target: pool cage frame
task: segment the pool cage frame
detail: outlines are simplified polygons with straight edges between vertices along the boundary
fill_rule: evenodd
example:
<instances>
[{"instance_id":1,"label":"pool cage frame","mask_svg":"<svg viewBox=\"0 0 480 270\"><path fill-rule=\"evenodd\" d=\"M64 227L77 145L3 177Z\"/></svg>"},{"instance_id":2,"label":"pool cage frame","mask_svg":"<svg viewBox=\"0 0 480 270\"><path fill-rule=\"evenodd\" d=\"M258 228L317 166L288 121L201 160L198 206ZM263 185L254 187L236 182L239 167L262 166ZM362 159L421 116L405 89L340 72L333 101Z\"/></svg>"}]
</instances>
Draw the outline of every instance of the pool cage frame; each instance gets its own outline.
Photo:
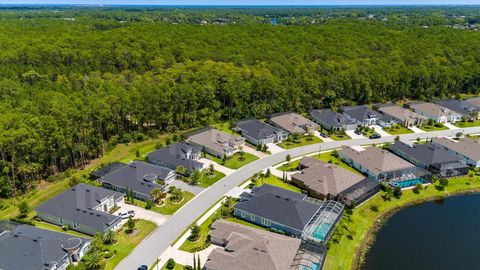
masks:
<instances>
[{"instance_id":1,"label":"pool cage frame","mask_svg":"<svg viewBox=\"0 0 480 270\"><path fill-rule=\"evenodd\" d=\"M333 232L333 230L336 225L341 218L345 205L342 203L334 201L328 201L324 203L311 220L302 234L302 238L304 241L322 244L327 242ZM324 239L319 239L313 236L314 232L319 228L324 228L323 224L329 225L327 230L321 232L324 232Z\"/></svg>"}]
</instances>

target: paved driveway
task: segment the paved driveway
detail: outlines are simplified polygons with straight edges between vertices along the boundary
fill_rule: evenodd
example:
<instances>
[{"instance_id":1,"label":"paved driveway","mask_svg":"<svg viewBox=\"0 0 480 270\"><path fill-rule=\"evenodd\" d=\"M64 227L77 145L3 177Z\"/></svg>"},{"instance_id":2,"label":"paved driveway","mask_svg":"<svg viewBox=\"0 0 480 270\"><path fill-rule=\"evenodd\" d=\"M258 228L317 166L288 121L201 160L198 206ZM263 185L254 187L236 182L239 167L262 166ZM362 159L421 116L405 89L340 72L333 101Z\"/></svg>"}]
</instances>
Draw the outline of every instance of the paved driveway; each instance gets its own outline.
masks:
<instances>
[{"instance_id":1,"label":"paved driveway","mask_svg":"<svg viewBox=\"0 0 480 270\"><path fill-rule=\"evenodd\" d=\"M186 183L180 180L175 180L170 183L169 182L169 186L174 186L178 188L180 188L185 191L187 191L195 195L196 195L203 191L204 189L197 186L193 186Z\"/></svg>"},{"instance_id":2,"label":"paved driveway","mask_svg":"<svg viewBox=\"0 0 480 270\"><path fill-rule=\"evenodd\" d=\"M450 129L459 129L459 127L457 127L450 123L444 123L445 126Z\"/></svg>"},{"instance_id":3,"label":"paved driveway","mask_svg":"<svg viewBox=\"0 0 480 270\"><path fill-rule=\"evenodd\" d=\"M370 127L373 128L375 132L379 134L383 137L388 136L392 136L392 135L384 131L382 127L378 125L374 125Z\"/></svg>"},{"instance_id":4,"label":"paved driveway","mask_svg":"<svg viewBox=\"0 0 480 270\"><path fill-rule=\"evenodd\" d=\"M253 149L253 148L246 145L242 147L244 152L252 154L260 158L264 158L264 157L268 156L268 154L260 151L258 151L255 149Z\"/></svg>"},{"instance_id":5,"label":"paved driveway","mask_svg":"<svg viewBox=\"0 0 480 270\"><path fill-rule=\"evenodd\" d=\"M269 143L268 145L267 143L268 150L270 153L275 154L280 153L285 151L286 150L282 148L275 144L271 143Z\"/></svg>"},{"instance_id":6,"label":"paved driveway","mask_svg":"<svg viewBox=\"0 0 480 270\"><path fill-rule=\"evenodd\" d=\"M393 142L395 137L389 136L375 140L363 139L339 141L319 144L314 144L290 149L255 161L244 166L230 175L225 177L197 196L186 204L167 220L163 225L159 227L140 243L125 259L120 262L115 269L122 270L131 270L143 264L151 265L184 231L188 227L229 191L236 186L241 184L256 172L284 161L287 154L293 157L304 155L318 151L321 145L322 150L336 149L344 146L365 145L375 143ZM415 140L418 136L422 139L436 137L451 136L455 136L458 130L444 130L440 131L435 131L418 134L405 134L399 135L401 139L408 140ZM480 133L480 127L475 127L471 128L465 128L465 134L471 134Z\"/></svg>"},{"instance_id":7,"label":"paved driveway","mask_svg":"<svg viewBox=\"0 0 480 270\"><path fill-rule=\"evenodd\" d=\"M229 175L233 173L235 170L228 168L217 163L209 159L205 158L201 158L199 161L204 164L204 168L207 168L211 165L209 164L213 164L215 170L219 171L225 174L225 175Z\"/></svg>"},{"instance_id":8,"label":"paved driveway","mask_svg":"<svg viewBox=\"0 0 480 270\"><path fill-rule=\"evenodd\" d=\"M347 130L345 131L348 136L352 139L355 140L360 139L364 139L367 138L362 135L359 135L354 132L354 130Z\"/></svg>"},{"instance_id":9,"label":"paved driveway","mask_svg":"<svg viewBox=\"0 0 480 270\"><path fill-rule=\"evenodd\" d=\"M413 131L415 133L425 133L425 131L424 131L419 128L415 126L412 126L408 128Z\"/></svg>"},{"instance_id":10,"label":"paved driveway","mask_svg":"<svg viewBox=\"0 0 480 270\"><path fill-rule=\"evenodd\" d=\"M169 216L160 214L140 207L128 204L127 204L122 201L117 205L121 208L114 213L116 215L120 212L122 212L130 210L134 210L135 212L135 218L142 219L153 222L159 226L163 224L167 220Z\"/></svg>"}]
</instances>

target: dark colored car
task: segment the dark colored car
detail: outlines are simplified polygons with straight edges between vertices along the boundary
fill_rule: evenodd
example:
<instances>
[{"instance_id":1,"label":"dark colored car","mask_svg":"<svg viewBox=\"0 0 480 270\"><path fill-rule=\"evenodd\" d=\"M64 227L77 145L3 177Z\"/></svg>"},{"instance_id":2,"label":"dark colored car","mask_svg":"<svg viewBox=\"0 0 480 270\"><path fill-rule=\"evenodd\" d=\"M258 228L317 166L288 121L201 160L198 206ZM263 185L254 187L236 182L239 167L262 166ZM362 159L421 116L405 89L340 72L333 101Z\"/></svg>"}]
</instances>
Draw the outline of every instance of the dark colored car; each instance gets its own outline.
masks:
<instances>
[{"instance_id":1,"label":"dark colored car","mask_svg":"<svg viewBox=\"0 0 480 270\"><path fill-rule=\"evenodd\" d=\"M326 133L320 133L320 136L324 138L328 138L328 134Z\"/></svg>"},{"instance_id":2,"label":"dark colored car","mask_svg":"<svg viewBox=\"0 0 480 270\"><path fill-rule=\"evenodd\" d=\"M362 135L361 131L357 129L353 132L358 135Z\"/></svg>"},{"instance_id":3,"label":"dark colored car","mask_svg":"<svg viewBox=\"0 0 480 270\"><path fill-rule=\"evenodd\" d=\"M374 134L369 137L371 139L377 139L381 138L381 135L379 134Z\"/></svg>"},{"instance_id":4,"label":"dark colored car","mask_svg":"<svg viewBox=\"0 0 480 270\"><path fill-rule=\"evenodd\" d=\"M148 270L148 266L145 265L141 265L141 266L136 269L138 270Z\"/></svg>"}]
</instances>

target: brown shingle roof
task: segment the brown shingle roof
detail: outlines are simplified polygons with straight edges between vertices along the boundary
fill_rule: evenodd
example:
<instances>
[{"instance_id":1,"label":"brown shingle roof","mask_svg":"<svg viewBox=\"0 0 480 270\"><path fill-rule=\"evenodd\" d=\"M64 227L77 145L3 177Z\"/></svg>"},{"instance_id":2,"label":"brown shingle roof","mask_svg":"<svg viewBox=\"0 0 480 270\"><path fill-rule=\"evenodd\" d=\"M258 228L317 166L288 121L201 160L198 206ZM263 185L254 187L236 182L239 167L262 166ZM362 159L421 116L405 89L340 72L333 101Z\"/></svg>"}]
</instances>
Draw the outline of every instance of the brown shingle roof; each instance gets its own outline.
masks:
<instances>
[{"instance_id":1,"label":"brown shingle roof","mask_svg":"<svg viewBox=\"0 0 480 270\"><path fill-rule=\"evenodd\" d=\"M218 220L213 223L211 227L210 237L216 242L220 241L225 248L215 248L209 256L205 265L206 269L223 270L285 270L290 268L301 242L299 239L285 236L274 233L256 229L223 220Z\"/></svg>"},{"instance_id":2,"label":"brown shingle roof","mask_svg":"<svg viewBox=\"0 0 480 270\"><path fill-rule=\"evenodd\" d=\"M296 113L289 112L287 113L283 113L275 114L271 116L270 121L279 127L291 133L298 133L303 134L312 130L316 130L318 127L318 125L312 121Z\"/></svg>"}]
</instances>

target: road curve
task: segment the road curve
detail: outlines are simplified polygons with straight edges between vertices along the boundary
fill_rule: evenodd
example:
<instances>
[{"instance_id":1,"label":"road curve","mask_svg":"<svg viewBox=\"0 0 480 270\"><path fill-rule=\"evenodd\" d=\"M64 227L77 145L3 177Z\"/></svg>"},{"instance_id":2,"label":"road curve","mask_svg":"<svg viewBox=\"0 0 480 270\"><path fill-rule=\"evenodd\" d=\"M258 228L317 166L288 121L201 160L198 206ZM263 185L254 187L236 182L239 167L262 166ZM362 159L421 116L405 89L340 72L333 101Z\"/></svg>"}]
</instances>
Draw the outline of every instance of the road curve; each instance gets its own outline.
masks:
<instances>
[{"instance_id":1,"label":"road curve","mask_svg":"<svg viewBox=\"0 0 480 270\"><path fill-rule=\"evenodd\" d=\"M396 136L387 136L376 140L362 139L328 142L303 146L287 150L255 161L242 167L232 174L225 177L198 195L186 204L167 220L163 225L159 227L145 239L124 259L120 263L115 269L120 270L134 270L141 265L152 265L161 254L196 220L212 205L225 195L228 191L242 183L254 174L266 168L284 161L288 153L292 158L315 152L334 149L344 146L365 145L377 143L393 142ZM414 140L418 138L424 139L433 137L454 136L459 132L466 134L473 134L480 133L480 127L474 127L470 128L446 130L421 133L416 133L399 135L402 140Z\"/></svg>"}]
</instances>

